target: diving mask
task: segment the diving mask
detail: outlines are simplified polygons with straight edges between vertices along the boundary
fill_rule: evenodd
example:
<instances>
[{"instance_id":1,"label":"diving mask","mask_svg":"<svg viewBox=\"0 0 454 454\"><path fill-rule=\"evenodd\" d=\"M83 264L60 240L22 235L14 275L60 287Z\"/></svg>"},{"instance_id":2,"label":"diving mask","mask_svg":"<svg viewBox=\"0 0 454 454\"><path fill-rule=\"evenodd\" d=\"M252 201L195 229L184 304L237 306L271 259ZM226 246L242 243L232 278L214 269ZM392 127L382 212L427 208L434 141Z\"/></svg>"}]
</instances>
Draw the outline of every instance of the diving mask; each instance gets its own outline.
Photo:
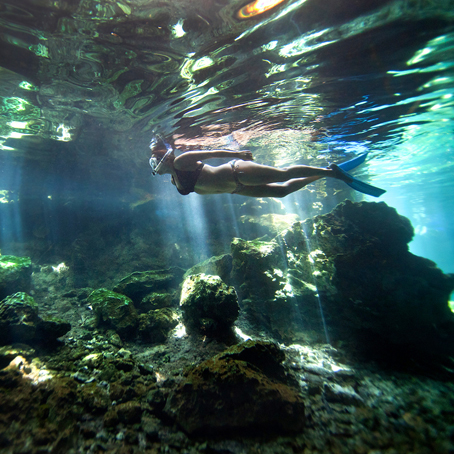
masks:
<instances>
[{"instance_id":1,"label":"diving mask","mask_svg":"<svg viewBox=\"0 0 454 454\"><path fill-rule=\"evenodd\" d=\"M153 156L150 158L149 163L152 169L152 175L155 176L166 160L170 155L173 151L173 148L161 138L160 139L166 147L167 151L161 159L159 159ZM151 149L151 144L150 147Z\"/></svg>"}]
</instances>

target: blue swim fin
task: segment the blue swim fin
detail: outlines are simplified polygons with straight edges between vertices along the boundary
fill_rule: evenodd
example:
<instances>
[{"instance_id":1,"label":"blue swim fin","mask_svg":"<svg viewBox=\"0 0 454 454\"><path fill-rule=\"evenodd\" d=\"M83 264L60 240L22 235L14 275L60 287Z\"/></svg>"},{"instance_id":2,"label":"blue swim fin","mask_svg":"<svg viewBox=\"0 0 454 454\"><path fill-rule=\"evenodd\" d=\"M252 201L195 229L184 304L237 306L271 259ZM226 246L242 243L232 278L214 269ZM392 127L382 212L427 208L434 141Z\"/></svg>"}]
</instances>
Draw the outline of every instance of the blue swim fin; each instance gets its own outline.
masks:
<instances>
[{"instance_id":1,"label":"blue swim fin","mask_svg":"<svg viewBox=\"0 0 454 454\"><path fill-rule=\"evenodd\" d=\"M366 160L368 153L366 152L357 157L345 162L336 165L338 166L338 167L347 172L355 168L361 164Z\"/></svg>"},{"instance_id":2,"label":"blue swim fin","mask_svg":"<svg viewBox=\"0 0 454 454\"><path fill-rule=\"evenodd\" d=\"M346 182L349 186L358 191L374 197L379 197L387 191L374 186L373 186L351 176L347 171L355 168L365 161L368 153L365 153L353 159L340 164L335 165L341 172L353 180L350 182Z\"/></svg>"}]
</instances>

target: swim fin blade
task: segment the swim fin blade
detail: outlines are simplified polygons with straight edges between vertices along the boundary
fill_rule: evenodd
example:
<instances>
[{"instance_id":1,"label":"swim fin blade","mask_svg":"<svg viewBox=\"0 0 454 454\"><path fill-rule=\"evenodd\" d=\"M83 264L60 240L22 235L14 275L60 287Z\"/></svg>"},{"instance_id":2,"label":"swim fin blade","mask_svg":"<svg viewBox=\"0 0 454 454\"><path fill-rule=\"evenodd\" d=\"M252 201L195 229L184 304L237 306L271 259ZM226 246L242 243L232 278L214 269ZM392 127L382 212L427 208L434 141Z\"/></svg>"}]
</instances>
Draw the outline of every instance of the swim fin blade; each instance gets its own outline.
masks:
<instances>
[{"instance_id":1,"label":"swim fin blade","mask_svg":"<svg viewBox=\"0 0 454 454\"><path fill-rule=\"evenodd\" d=\"M337 164L338 167L347 172L355 168L361 164L366 160L368 153L366 152L348 161L342 162L344 163Z\"/></svg>"},{"instance_id":2,"label":"swim fin blade","mask_svg":"<svg viewBox=\"0 0 454 454\"><path fill-rule=\"evenodd\" d=\"M377 187L363 182L360 180L353 178L353 181L347 184L355 190L374 197L379 197L387 191L385 190Z\"/></svg>"},{"instance_id":3,"label":"swim fin blade","mask_svg":"<svg viewBox=\"0 0 454 454\"><path fill-rule=\"evenodd\" d=\"M368 153L363 153L363 154L353 159L337 165L338 169L347 176L353 180L345 183L355 190L374 197L379 197L387 191L377 187L366 183L362 181L351 176L347 171L355 168L364 162L366 158Z\"/></svg>"}]
</instances>

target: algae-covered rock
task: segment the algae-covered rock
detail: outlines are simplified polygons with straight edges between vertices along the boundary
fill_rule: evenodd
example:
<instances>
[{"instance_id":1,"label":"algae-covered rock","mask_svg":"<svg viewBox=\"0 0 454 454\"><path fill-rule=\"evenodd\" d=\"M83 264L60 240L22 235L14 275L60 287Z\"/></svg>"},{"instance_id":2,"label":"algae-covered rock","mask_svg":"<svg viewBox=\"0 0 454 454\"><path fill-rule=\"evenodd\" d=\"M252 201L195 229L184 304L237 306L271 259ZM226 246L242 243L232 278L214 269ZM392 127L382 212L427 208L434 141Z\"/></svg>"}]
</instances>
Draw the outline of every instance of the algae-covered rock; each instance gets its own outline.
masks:
<instances>
[{"instance_id":1,"label":"algae-covered rock","mask_svg":"<svg viewBox=\"0 0 454 454\"><path fill-rule=\"evenodd\" d=\"M22 291L9 296L0 302L0 341L3 345L12 342L28 342L34 339L36 333L37 325L40 320L38 313L38 306L32 297Z\"/></svg>"},{"instance_id":2,"label":"algae-covered rock","mask_svg":"<svg viewBox=\"0 0 454 454\"><path fill-rule=\"evenodd\" d=\"M188 371L186 377L170 395L165 406L165 412L179 424L187 433L208 436L228 435L240 433L285 434L298 432L304 427L305 417L303 400L298 389L287 377L281 363L284 358L278 347L273 344L263 342L249 341L239 346L236 346L206 361Z\"/></svg>"},{"instance_id":3,"label":"algae-covered rock","mask_svg":"<svg viewBox=\"0 0 454 454\"><path fill-rule=\"evenodd\" d=\"M117 332L122 338L130 338L135 335L138 324L138 316L131 299L126 296L109 290L104 288L100 288L92 292L88 298L88 302L90 303L97 318L97 326L102 326L106 328L111 328Z\"/></svg>"},{"instance_id":4,"label":"algae-covered rock","mask_svg":"<svg viewBox=\"0 0 454 454\"><path fill-rule=\"evenodd\" d=\"M8 366L11 361L18 356L26 358L35 356L35 351L36 350L25 344L15 344L13 345L6 345L0 348L0 369L2 369L7 366Z\"/></svg>"},{"instance_id":5,"label":"algae-covered rock","mask_svg":"<svg viewBox=\"0 0 454 454\"><path fill-rule=\"evenodd\" d=\"M164 308L162 309L152 310L145 314L141 314L139 317L139 335L141 339L147 342L160 343L165 342L171 330L177 326L178 322L178 314L174 309L168 308Z\"/></svg>"},{"instance_id":6,"label":"algae-covered rock","mask_svg":"<svg viewBox=\"0 0 454 454\"><path fill-rule=\"evenodd\" d=\"M143 299L147 295L154 292L168 292L177 288L181 281L184 271L182 268L175 267L163 270L153 270L141 272L134 272L124 278L115 286L113 290L118 293L125 295L130 298L136 303Z\"/></svg>"},{"instance_id":7,"label":"algae-covered rock","mask_svg":"<svg viewBox=\"0 0 454 454\"><path fill-rule=\"evenodd\" d=\"M167 307L171 307L173 304L173 294L165 292L154 292L145 296L140 302L134 304L136 308L139 313L146 313L151 310L155 310L160 309Z\"/></svg>"},{"instance_id":8,"label":"algae-covered rock","mask_svg":"<svg viewBox=\"0 0 454 454\"><path fill-rule=\"evenodd\" d=\"M0 344L4 345L8 343L15 342L31 343L36 342L42 343L51 342L67 333L71 328L70 323L60 319L52 318L43 320L38 314L38 306L31 296L23 292L19 292L9 296L0 303Z\"/></svg>"},{"instance_id":9,"label":"algae-covered rock","mask_svg":"<svg viewBox=\"0 0 454 454\"><path fill-rule=\"evenodd\" d=\"M181 294L180 305L183 311L183 319L188 331L195 331L213 336L225 334L232 325L238 316L239 312L238 298L234 288L226 285L219 276L213 276L202 274L190 276L184 281Z\"/></svg>"},{"instance_id":10,"label":"algae-covered rock","mask_svg":"<svg viewBox=\"0 0 454 454\"><path fill-rule=\"evenodd\" d=\"M347 201L337 206L330 214L317 217L307 222L306 230L314 232L311 240L322 250L333 271L330 279L336 290L336 294L322 294L322 302L330 323L338 331L348 329L356 333L373 334L375 338L391 343L412 345L416 347L428 346L437 339L441 340L443 329L448 329L445 335L454 327L454 316L448 306L449 295L454 288L454 276L445 274L431 261L408 252L408 242L412 239L413 229L409 221L384 203L355 203Z\"/></svg>"},{"instance_id":11,"label":"algae-covered rock","mask_svg":"<svg viewBox=\"0 0 454 454\"><path fill-rule=\"evenodd\" d=\"M282 279L284 275L283 271L286 267L285 259L280 246L276 241L267 241L255 240L247 241L236 237L231 244L231 248L233 259L233 264L232 275L234 283L238 284L239 292L241 298L250 298L273 299L276 291L286 286Z\"/></svg>"},{"instance_id":12,"label":"algae-covered rock","mask_svg":"<svg viewBox=\"0 0 454 454\"><path fill-rule=\"evenodd\" d=\"M282 341L290 340L294 332L298 330L294 323L299 319L296 309L293 296L293 289L289 284L286 261L285 250L277 240L267 241L257 240L247 241L236 237L231 244L233 260L232 278L241 299L241 306L247 316L249 322L260 330L273 335L275 339Z\"/></svg>"},{"instance_id":13,"label":"algae-covered rock","mask_svg":"<svg viewBox=\"0 0 454 454\"><path fill-rule=\"evenodd\" d=\"M0 256L0 299L4 299L7 295L18 292L29 292L31 285L32 264L29 257L17 257L10 255Z\"/></svg>"}]
</instances>

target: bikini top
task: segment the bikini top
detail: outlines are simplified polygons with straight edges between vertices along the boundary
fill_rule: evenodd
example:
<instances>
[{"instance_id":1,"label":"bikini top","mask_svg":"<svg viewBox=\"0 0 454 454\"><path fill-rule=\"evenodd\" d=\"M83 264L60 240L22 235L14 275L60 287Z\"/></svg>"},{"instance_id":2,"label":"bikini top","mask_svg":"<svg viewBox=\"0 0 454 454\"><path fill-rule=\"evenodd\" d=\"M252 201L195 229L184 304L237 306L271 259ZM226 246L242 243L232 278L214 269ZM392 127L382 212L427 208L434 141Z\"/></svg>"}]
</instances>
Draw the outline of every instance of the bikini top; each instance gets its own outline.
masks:
<instances>
[{"instance_id":1,"label":"bikini top","mask_svg":"<svg viewBox=\"0 0 454 454\"><path fill-rule=\"evenodd\" d=\"M194 192L195 186L204 165L202 162L197 169L193 171L185 171L174 169L178 180L179 185L181 185L183 189L181 189L176 185L178 192L182 195L187 195L192 192Z\"/></svg>"}]
</instances>

